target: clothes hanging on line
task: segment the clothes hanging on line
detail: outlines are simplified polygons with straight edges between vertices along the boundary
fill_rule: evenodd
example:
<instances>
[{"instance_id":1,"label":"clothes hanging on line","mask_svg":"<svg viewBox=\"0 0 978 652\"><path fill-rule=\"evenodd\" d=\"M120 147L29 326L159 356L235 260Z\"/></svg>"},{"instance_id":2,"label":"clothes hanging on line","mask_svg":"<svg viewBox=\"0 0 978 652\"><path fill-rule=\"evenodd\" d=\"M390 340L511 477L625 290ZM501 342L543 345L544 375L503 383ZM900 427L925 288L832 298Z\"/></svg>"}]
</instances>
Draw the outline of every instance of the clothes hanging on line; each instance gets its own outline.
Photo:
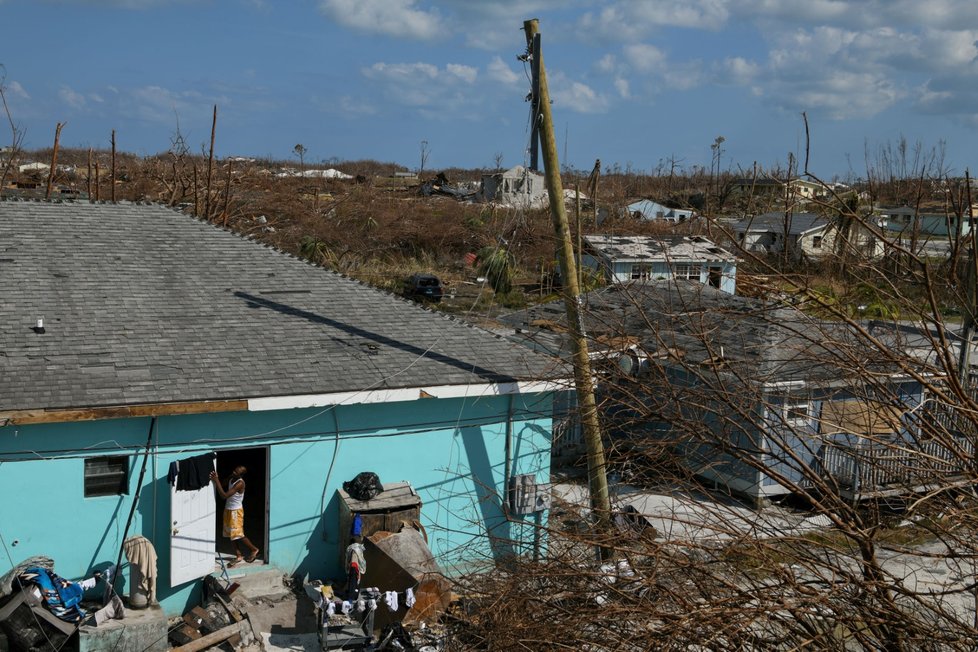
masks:
<instances>
[{"instance_id":1,"label":"clothes hanging on line","mask_svg":"<svg viewBox=\"0 0 978 652\"><path fill-rule=\"evenodd\" d=\"M210 484L210 474L214 469L214 462L217 453L210 452L173 462L169 465L167 477L168 483L175 486L177 491L196 491Z\"/></svg>"},{"instance_id":2,"label":"clothes hanging on line","mask_svg":"<svg viewBox=\"0 0 978 652\"><path fill-rule=\"evenodd\" d=\"M145 536L135 535L126 539L123 544L124 552L130 564L138 568L141 575L140 589L148 595L151 604L156 604L157 564L157 554L153 545Z\"/></svg>"}]
</instances>

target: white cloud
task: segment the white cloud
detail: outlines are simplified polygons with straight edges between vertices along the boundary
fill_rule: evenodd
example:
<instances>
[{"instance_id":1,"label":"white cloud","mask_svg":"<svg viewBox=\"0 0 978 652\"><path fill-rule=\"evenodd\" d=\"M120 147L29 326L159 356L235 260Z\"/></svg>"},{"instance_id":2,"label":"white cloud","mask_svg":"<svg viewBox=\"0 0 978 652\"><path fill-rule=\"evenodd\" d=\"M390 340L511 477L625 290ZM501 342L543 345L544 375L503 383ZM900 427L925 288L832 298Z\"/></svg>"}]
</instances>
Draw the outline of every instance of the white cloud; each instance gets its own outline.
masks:
<instances>
[{"instance_id":1,"label":"white cloud","mask_svg":"<svg viewBox=\"0 0 978 652\"><path fill-rule=\"evenodd\" d=\"M610 106L608 98L584 83L567 79L564 75L558 73L548 77L550 95L554 103L554 110L565 108L575 112L590 114L606 112Z\"/></svg>"},{"instance_id":2,"label":"white cloud","mask_svg":"<svg viewBox=\"0 0 978 652\"><path fill-rule=\"evenodd\" d=\"M478 72L476 68L460 64L446 64L446 71L450 74L470 84L476 80Z\"/></svg>"},{"instance_id":3,"label":"white cloud","mask_svg":"<svg viewBox=\"0 0 978 652\"><path fill-rule=\"evenodd\" d=\"M496 55L487 66L487 77L491 80L507 85L516 85L526 78L510 68L500 57Z\"/></svg>"},{"instance_id":4,"label":"white cloud","mask_svg":"<svg viewBox=\"0 0 978 652\"><path fill-rule=\"evenodd\" d=\"M14 80L10 82L6 90L10 96L25 100L29 100L30 96L20 83Z\"/></svg>"},{"instance_id":5,"label":"white cloud","mask_svg":"<svg viewBox=\"0 0 978 652\"><path fill-rule=\"evenodd\" d=\"M618 91L620 97L624 99L629 99L631 95L629 80L619 77L613 81L616 90Z\"/></svg>"},{"instance_id":6,"label":"white cloud","mask_svg":"<svg viewBox=\"0 0 978 652\"><path fill-rule=\"evenodd\" d=\"M60 100L69 106L76 109L81 109L85 107L86 103L85 96L66 86L62 86L58 93L58 96Z\"/></svg>"},{"instance_id":7,"label":"white cloud","mask_svg":"<svg viewBox=\"0 0 978 652\"><path fill-rule=\"evenodd\" d=\"M751 84L758 74L760 68L757 63L750 61L741 57L731 57L723 60L718 67L718 74L735 85L747 85Z\"/></svg>"},{"instance_id":8,"label":"white cloud","mask_svg":"<svg viewBox=\"0 0 978 652\"><path fill-rule=\"evenodd\" d=\"M333 21L341 25L366 32L419 40L430 40L435 38L442 28L440 16L436 9L426 10L420 7L418 0L320 0L320 10Z\"/></svg>"},{"instance_id":9,"label":"white cloud","mask_svg":"<svg viewBox=\"0 0 978 652\"><path fill-rule=\"evenodd\" d=\"M411 63L388 63L380 62L362 70L363 76L375 83L390 103L422 109L435 108L450 110L463 106L479 104L480 99L474 83L477 77L477 70L469 66L458 64L448 64L443 68L423 62Z\"/></svg>"},{"instance_id":10,"label":"white cloud","mask_svg":"<svg viewBox=\"0 0 978 652\"><path fill-rule=\"evenodd\" d=\"M623 47L623 54L628 63L636 70L640 72L647 72L660 71L665 68L666 60L666 55L658 48L654 46L646 44L634 44Z\"/></svg>"},{"instance_id":11,"label":"white cloud","mask_svg":"<svg viewBox=\"0 0 978 652\"><path fill-rule=\"evenodd\" d=\"M227 104L227 98L209 98L196 91L174 91L158 86L153 85L134 89L121 99L125 110L145 121L171 125L175 123L178 114L182 123L186 117L188 122L203 121L210 125L210 116L213 105Z\"/></svg>"},{"instance_id":12,"label":"white cloud","mask_svg":"<svg viewBox=\"0 0 978 652\"><path fill-rule=\"evenodd\" d=\"M629 0L608 3L597 12L587 12L580 17L577 24L578 31L583 38L599 38L618 41L636 41L644 38L660 27L677 27L715 30L721 28L727 21L730 14L727 0L644 0L640 2Z\"/></svg>"},{"instance_id":13,"label":"white cloud","mask_svg":"<svg viewBox=\"0 0 978 652\"><path fill-rule=\"evenodd\" d=\"M905 92L897 87L884 76L867 73L859 73L838 71L802 85L791 85L781 91L781 103L796 110L819 111L823 112L832 119L842 119L870 117L889 107L904 96Z\"/></svg>"},{"instance_id":14,"label":"white cloud","mask_svg":"<svg viewBox=\"0 0 978 652\"><path fill-rule=\"evenodd\" d=\"M609 73L615 71L617 64L616 58L613 54L609 53L603 56L597 61L596 67L600 72Z\"/></svg>"}]
</instances>

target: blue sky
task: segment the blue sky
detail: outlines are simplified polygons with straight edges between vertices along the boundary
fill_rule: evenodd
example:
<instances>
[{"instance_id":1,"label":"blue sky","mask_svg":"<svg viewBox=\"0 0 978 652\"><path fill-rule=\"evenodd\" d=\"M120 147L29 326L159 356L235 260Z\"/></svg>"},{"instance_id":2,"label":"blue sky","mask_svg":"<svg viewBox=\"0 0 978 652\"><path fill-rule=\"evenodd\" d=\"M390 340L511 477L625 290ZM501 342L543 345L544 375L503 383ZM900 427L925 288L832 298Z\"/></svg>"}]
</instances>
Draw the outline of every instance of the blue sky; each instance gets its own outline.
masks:
<instances>
[{"instance_id":1,"label":"blue sky","mask_svg":"<svg viewBox=\"0 0 978 652\"><path fill-rule=\"evenodd\" d=\"M946 164L955 175L974 165L978 115L978 2L967 0L507 0L0 0L1 53L8 104L29 148L49 146L57 122L65 122L63 145L108 147L110 130L116 129L119 148L145 155L167 150L177 125L197 151L209 138L211 106L219 105L217 155L290 157L297 142L307 147L306 161L371 158L418 167L422 139L431 151L426 168L491 166L498 152L506 166L526 161L528 80L517 55L524 49L522 20L540 18L559 149L564 163L589 170L595 158L646 172L672 158L684 166L709 165L713 140L723 135L723 168L784 165L790 151L803 158L805 110L812 131L811 171L825 178L865 173L866 152L903 138L931 149L946 141Z\"/></svg>"}]
</instances>

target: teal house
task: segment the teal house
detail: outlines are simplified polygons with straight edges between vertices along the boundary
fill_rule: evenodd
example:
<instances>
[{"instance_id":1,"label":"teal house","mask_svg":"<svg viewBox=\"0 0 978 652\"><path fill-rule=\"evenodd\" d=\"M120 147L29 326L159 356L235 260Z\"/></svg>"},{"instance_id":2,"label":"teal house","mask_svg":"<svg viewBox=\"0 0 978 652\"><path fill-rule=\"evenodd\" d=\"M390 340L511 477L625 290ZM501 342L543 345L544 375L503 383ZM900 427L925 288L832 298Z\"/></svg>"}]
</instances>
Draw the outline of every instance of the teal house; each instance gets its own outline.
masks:
<instances>
[{"instance_id":1,"label":"teal house","mask_svg":"<svg viewBox=\"0 0 978 652\"><path fill-rule=\"evenodd\" d=\"M916 227L920 236L937 236L948 237L956 235L963 236L970 234L971 228L971 222L966 216L960 217L951 212L937 213L921 212L912 207L904 206L895 208L880 208L879 213L886 222L887 230L900 233L903 237L910 237Z\"/></svg>"},{"instance_id":2,"label":"teal house","mask_svg":"<svg viewBox=\"0 0 978 652\"><path fill-rule=\"evenodd\" d=\"M200 577L215 572L218 555L231 553L219 527L223 501L211 487L179 491L168 479L171 463L208 455L223 478L235 466L246 465L245 533L261 552L242 572L259 568L322 579L341 577L339 558L350 537L340 524L338 488L364 470L376 473L383 482L408 482L422 502L420 520L436 559L447 572L489 566L509 556L531 554L544 513L516 516L507 507L504 488L511 476L527 474L548 482L554 402L566 392L566 373L551 359L506 340L209 224L157 205L0 201L0 497L0 574L34 554L52 557L59 575L76 579L115 561L124 536L144 535L158 552L157 598L168 614L179 614L196 601Z\"/></svg>"}]
</instances>

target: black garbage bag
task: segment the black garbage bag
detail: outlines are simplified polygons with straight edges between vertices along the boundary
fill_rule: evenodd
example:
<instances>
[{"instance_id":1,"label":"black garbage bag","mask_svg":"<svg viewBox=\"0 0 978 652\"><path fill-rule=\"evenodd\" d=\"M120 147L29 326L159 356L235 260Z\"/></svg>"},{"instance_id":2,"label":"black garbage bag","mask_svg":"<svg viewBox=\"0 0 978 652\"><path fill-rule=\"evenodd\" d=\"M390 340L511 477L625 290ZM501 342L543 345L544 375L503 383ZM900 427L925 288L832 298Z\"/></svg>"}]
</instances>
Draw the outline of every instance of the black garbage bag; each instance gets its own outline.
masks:
<instances>
[{"instance_id":1,"label":"black garbage bag","mask_svg":"<svg viewBox=\"0 0 978 652\"><path fill-rule=\"evenodd\" d=\"M377 474L372 472L361 472L352 480L343 483L343 488L346 493L356 500L371 500L383 491L383 487Z\"/></svg>"}]
</instances>

